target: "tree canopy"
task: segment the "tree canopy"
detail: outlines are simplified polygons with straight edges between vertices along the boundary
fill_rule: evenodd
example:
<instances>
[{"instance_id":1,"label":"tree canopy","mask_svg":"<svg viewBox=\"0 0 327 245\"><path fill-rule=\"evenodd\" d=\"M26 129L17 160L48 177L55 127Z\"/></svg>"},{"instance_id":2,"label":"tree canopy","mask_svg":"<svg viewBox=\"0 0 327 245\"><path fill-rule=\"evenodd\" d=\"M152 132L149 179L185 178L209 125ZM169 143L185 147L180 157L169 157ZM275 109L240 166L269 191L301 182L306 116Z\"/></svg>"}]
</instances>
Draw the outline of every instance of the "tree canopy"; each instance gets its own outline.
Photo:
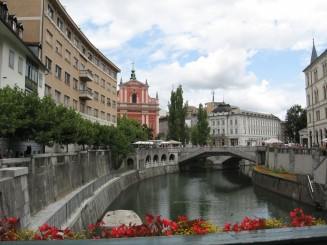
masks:
<instances>
[{"instance_id":1,"label":"tree canopy","mask_svg":"<svg viewBox=\"0 0 327 245\"><path fill-rule=\"evenodd\" d=\"M65 146L76 143L83 146L83 150L87 144L97 148L102 146L110 148L113 153L125 156L132 151L130 144L139 140L148 140L148 135L152 132L135 120L124 117L118 119L117 127L110 125L101 125L82 118L80 114L75 111L60 104L58 105L49 97L45 97L41 99L34 93L26 93L22 90L16 87L15 88L5 87L0 90L0 137L8 138L12 141L32 140L44 146L52 146L56 143Z\"/></svg>"},{"instance_id":2,"label":"tree canopy","mask_svg":"<svg viewBox=\"0 0 327 245\"><path fill-rule=\"evenodd\" d=\"M285 134L288 136L289 140L295 143L299 143L299 131L307 126L307 116L306 109L303 108L299 105L295 105L293 106L287 110L286 119L285 117L286 123Z\"/></svg>"},{"instance_id":3,"label":"tree canopy","mask_svg":"<svg viewBox=\"0 0 327 245\"><path fill-rule=\"evenodd\" d=\"M168 102L168 107L169 111L168 118L168 128L167 139L170 139L182 142L183 145L185 145L187 137L187 131L185 122L187 113L187 103L184 103L183 98L183 92L181 84L176 90L177 91L172 91L171 94L170 102Z\"/></svg>"}]
</instances>

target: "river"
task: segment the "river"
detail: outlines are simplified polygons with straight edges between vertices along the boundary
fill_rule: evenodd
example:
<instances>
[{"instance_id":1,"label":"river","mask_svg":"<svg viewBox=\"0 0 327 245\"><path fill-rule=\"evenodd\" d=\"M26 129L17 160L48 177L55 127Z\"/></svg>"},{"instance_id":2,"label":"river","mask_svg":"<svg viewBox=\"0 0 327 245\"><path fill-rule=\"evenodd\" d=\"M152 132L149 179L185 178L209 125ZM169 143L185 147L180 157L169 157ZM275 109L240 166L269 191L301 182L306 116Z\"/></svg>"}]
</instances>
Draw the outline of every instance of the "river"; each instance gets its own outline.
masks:
<instances>
[{"instance_id":1,"label":"river","mask_svg":"<svg viewBox=\"0 0 327 245\"><path fill-rule=\"evenodd\" d=\"M289 221L289 212L296 207L303 207L306 213L322 218L326 220L327 216L325 212L318 212L313 208L292 200L268 191L257 186L253 186L251 180L252 168L247 166L239 169L227 170L210 170L197 172L175 173L156 177L144 180L131 186L121 193L117 199L108 207L108 211L121 209L134 210L144 221L146 213L154 215L160 215L165 218L177 220L178 215L186 215L190 219L203 218L211 221L221 227L228 221L232 223L241 222L243 218L247 216L251 218L282 218Z\"/></svg>"}]
</instances>

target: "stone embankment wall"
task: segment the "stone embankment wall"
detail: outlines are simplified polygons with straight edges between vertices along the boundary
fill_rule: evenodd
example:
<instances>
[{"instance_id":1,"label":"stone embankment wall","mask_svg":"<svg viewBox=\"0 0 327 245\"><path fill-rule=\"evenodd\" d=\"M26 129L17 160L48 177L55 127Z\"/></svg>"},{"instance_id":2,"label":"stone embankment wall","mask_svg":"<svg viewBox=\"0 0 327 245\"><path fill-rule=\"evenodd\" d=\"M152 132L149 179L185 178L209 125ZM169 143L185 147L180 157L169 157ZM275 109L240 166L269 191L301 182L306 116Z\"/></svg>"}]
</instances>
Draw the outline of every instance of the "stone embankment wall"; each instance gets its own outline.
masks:
<instances>
[{"instance_id":1,"label":"stone embankment wall","mask_svg":"<svg viewBox=\"0 0 327 245\"><path fill-rule=\"evenodd\" d=\"M97 191L93 195L92 197L84 201L82 207L79 207L69 220L64 224L62 226L63 228L68 227L74 231L80 231L87 228L89 224L96 223L102 216L112 202L120 193L131 185L137 182L142 180L160 175L171 173L180 171L177 164L174 165L160 166L153 167L143 170L132 170L128 172L114 178L109 181Z\"/></svg>"},{"instance_id":2,"label":"stone embankment wall","mask_svg":"<svg viewBox=\"0 0 327 245\"><path fill-rule=\"evenodd\" d=\"M309 205L314 205L308 187L307 188L305 177L303 179L300 175L298 181L293 181L271 176L254 171L252 173L252 181L253 183L271 191L292 199L305 203Z\"/></svg>"},{"instance_id":3,"label":"stone embankment wall","mask_svg":"<svg viewBox=\"0 0 327 245\"><path fill-rule=\"evenodd\" d=\"M110 155L108 151L101 151L88 151L76 153L56 154L44 154L34 155L30 158L14 159L4 159L0 160L1 168L23 167L27 167L28 171L27 177L27 181L30 211L32 216L36 214L46 207L67 195L77 188L95 179L97 179L103 176L109 172L111 168L110 163ZM18 211L15 211L10 203L12 199L8 191L1 191L0 195L2 199L0 204L3 206L12 207L7 210L1 210L0 216L8 216ZM13 186L19 187L15 183Z\"/></svg>"}]
</instances>

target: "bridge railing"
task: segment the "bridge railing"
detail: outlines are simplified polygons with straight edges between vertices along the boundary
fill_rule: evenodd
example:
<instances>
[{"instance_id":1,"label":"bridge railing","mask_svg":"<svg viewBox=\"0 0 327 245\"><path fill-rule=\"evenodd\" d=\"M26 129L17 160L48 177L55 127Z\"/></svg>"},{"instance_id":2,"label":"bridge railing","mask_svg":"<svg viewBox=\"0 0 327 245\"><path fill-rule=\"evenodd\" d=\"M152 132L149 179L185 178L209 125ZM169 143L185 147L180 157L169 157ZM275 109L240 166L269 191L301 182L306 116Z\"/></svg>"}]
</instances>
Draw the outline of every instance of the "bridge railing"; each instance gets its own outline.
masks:
<instances>
[{"instance_id":1,"label":"bridge railing","mask_svg":"<svg viewBox=\"0 0 327 245\"><path fill-rule=\"evenodd\" d=\"M317 148L309 148L291 147L270 147L268 148L269 152L275 152L276 149L277 153L287 153L287 154L291 152L292 150L295 154L310 155L311 155L319 149ZM321 151L322 153L324 152L322 151Z\"/></svg>"}]
</instances>

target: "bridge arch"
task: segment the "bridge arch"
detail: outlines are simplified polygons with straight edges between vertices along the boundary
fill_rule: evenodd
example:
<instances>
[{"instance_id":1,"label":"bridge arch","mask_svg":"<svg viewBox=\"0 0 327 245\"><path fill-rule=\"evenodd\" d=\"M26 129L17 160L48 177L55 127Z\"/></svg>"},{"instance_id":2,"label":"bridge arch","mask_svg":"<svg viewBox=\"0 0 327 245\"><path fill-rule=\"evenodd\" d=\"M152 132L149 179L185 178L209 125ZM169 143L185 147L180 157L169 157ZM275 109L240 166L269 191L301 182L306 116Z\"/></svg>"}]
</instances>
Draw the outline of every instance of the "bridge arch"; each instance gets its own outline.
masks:
<instances>
[{"instance_id":1,"label":"bridge arch","mask_svg":"<svg viewBox=\"0 0 327 245\"><path fill-rule=\"evenodd\" d=\"M161 162L164 163L167 161L167 157L166 154L163 154L161 157Z\"/></svg>"},{"instance_id":2,"label":"bridge arch","mask_svg":"<svg viewBox=\"0 0 327 245\"><path fill-rule=\"evenodd\" d=\"M153 158L154 165L155 163L156 165L159 161L159 157L156 153Z\"/></svg>"},{"instance_id":3,"label":"bridge arch","mask_svg":"<svg viewBox=\"0 0 327 245\"><path fill-rule=\"evenodd\" d=\"M134 164L134 160L132 158L128 158L127 161L127 166L133 166Z\"/></svg>"},{"instance_id":4,"label":"bridge arch","mask_svg":"<svg viewBox=\"0 0 327 245\"><path fill-rule=\"evenodd\" d=\"M151 165L151 156L149 155L146 156L146 162L145 160L146 164L147 165Z\"/></svg>"},{"instance_id":5,"label":"bridge arch","mask_svg":"<svg viewBox=\"0 0 327 245\"><path fill-rule=\"evenodd\" d=\"M171 163L175 162L176 156L175 158L175 154L170 154L169 157L169 162L171 162Z\"/></svg>"}]
</instances>

